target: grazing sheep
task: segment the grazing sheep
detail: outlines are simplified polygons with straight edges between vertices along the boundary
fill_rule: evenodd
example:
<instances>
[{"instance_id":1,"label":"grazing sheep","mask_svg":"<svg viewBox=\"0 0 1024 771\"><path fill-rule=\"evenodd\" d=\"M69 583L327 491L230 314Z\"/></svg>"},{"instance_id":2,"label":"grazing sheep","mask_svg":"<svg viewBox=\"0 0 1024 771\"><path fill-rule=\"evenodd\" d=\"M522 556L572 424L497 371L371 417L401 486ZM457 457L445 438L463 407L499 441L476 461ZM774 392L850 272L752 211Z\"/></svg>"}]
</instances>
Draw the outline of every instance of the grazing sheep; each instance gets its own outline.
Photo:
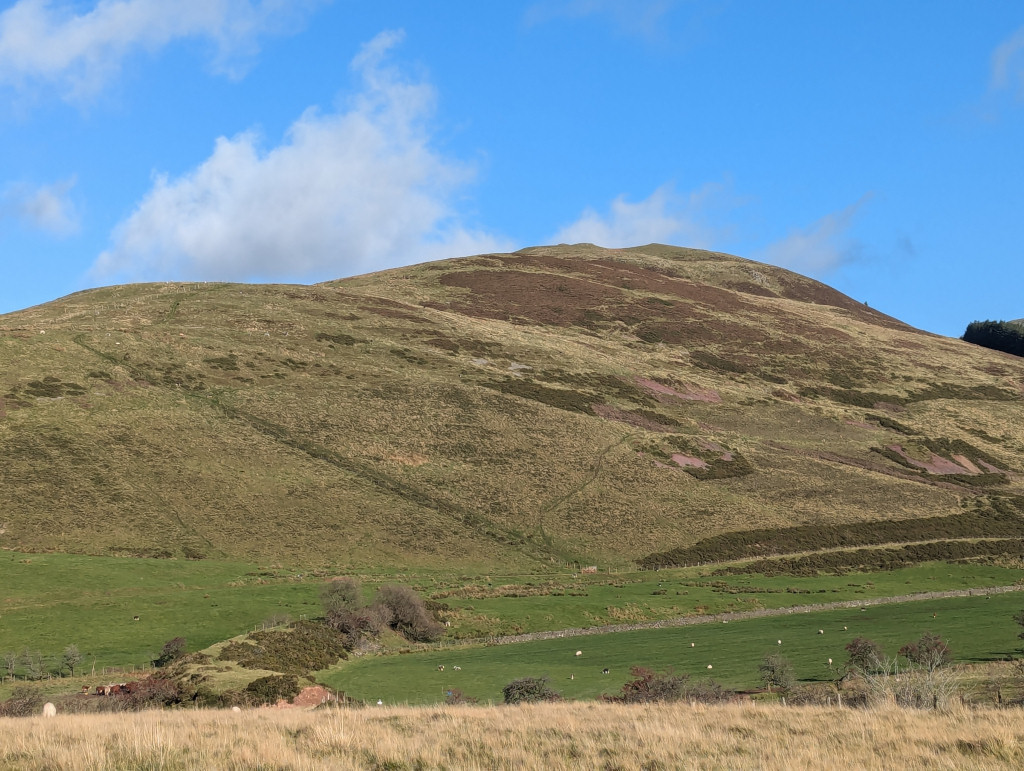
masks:
<instances>
[{"instance_id":1,"label":"grazing sheep","mask_svg":"<svg viewBox=\"0 0 1024 771\"><path fill-rule=\"evenodd\" d=\"M695 643L693 642L690 643L691 647L691 648L695 647Z\"/></svg>"},{"instance_id":2,"label":"grazing sheep","mask_svg":"<svg viewBox=\"0 0 1024 771\"><path fill-rule=\"evenodd\" d=\"M230 710L234 713L239 713L241 712L241 708L237 706L233 706Z\"/></svg>"},{"instance_id":3,"label":"grazing sheep","mask_svg":"<svg viewBox=\"0 0 1024 771\"><path fill-rule=\"evenodd\" d=\"M438 667L438 671L443 672L444 670L444 665L439 665Z\"/></svg>"},{"instance_id":4,"label":"grazing sheep","mask_svg":"<svg viewBox=\"0 0 1024 771\"><path fill-rule=\"evenodd\" d=\"M609 668L604 668L601 673L606 675L610 673L610 672Z\"/></svg>"},{"instance_id":5,"label":"grazing sheep","mask_svg":"<svg viewBox=\"0 0 1024 771\"><path fill-rule=\"evenodd\" d=\"M51 702L48 702L44 704L42 711L43 716L48 718L56 716L57 713L55 705Z\"/></svg>"},{"instance_id":6,"label":"grazing sheep","mask_svg":"<svg viewBox=\"0 0 1024 771\"><path fill-rule=\"evenodd\" d=\"M782 644L782 642L780 638L778 641L777 639L777 644L780 645Z\"/></svg>"},{"instance_id":7,"label":"grazing sheep","mask_svg":"<svg viewBox=\"0 0 1024 771\"><path fill-rule=\"evenodd\" d=\"M707 664L707 669L711 670L712 668L713 670L713 665L709 664L708 666Z\"/></svg>"},{"instance_id":8,"label":"grazing sheep","mask_svg":"<svg viewBox=\"0 0 1024 771\"><path fill-rule=\"evenodd\" d=\"M829 667L831 667L833 663L833 659L831 658L829 658L827 659Z\"/></svg>"},{"instance_id":9,"label":"grazing sheep","mask_svg":"<svg viewBox=\"0 0 1024 771\"><path fill-rule=\"evenodd\" d=\"M460 666L456 665L454 667L453 665L453 670L457 671L461 671L462 668Z\"/></svg>"},{"instance_id":10,"label":"grazing sheep","mask_svg":"<svg viewBox=\"0 0 1024 771\"><path fill-rule=\"evenodd\" d=\"M847 631L849 627L845 626L843 628L844 631Z\"/></svg>"},{"instance_id":11,"label":"grazing sheep","mask_svg":"<svg viewBox=\"0 0 1024 771\"><path fill-rule=\"evenodd\" d=\"M823 629L819 629L818 632L819 635L823 635L824 634L824 630Z\"/></svg>"}]
</instances>

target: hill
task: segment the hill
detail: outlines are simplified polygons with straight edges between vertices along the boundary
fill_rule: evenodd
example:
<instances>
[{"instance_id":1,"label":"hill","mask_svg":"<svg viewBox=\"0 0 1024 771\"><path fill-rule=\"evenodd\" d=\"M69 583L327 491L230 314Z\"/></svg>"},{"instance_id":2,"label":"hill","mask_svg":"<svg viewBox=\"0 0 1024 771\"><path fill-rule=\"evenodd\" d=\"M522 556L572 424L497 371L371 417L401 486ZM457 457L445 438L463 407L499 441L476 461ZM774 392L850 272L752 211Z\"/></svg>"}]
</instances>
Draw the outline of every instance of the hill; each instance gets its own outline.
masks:
<instances>
[{"instance_id":1,"label":"hill","mask_svg":"<svg viewBox=\"0 0 1024 771\"><path fill-rule=\"evenodd\" d=\"M164 283L92 289L0 318L0 547L130 556L257 559L313 566L526 568L556 561L621 565L736 531L799 531L801 544L818 533L862 543L869 523L885 521L888 540L923 540L939 517L963 538L1024 511L1018 455L1024 450L1023 361L1007 355L916 330L809 278L728 255L657 245L618 250L576 244L418 265L314 286Z\"/></svg>"}]
</instances>

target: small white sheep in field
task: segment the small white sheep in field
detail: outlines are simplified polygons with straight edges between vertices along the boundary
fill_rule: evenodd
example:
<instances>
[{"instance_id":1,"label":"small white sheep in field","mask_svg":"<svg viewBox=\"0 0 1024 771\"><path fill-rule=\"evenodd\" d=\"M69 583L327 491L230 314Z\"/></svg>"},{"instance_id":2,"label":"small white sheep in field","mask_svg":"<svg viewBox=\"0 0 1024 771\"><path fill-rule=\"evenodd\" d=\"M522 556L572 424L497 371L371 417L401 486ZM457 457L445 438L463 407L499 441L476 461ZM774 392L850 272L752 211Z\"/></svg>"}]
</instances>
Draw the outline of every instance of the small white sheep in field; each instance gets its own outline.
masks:
<instances>
[{"instance_id":1,"label":"small white sheep in field","mask_svg":"<svg viewBox=\"0 0 1024 771\"><path fill-rule=\"evenodd\" d=\"M710 663L708 666L707 664L707 669L713 669L713 667Z\"/></svg>"},{"instance_id":2,"label":"small white sheep in field","mask_svg":"<svg viewBox=\"0 0 1024 771\"><path fill-rule=\"evenodd\" d=\"M241 708L237 706L233 706L230 710L234 713L239 713L241 712Z\"/></svg>"},{"instance_id":3,"label":"small white sheep in field","mask_svg":"<svg viewBox=\"0 0 1024 771\"><path fill-rule=\"evenodd\" d=\"M690 643L691 647L691 648L695 647L695 643L693 642Z\"/></svg>"},{"instance_id":4,"label":"small white sheep in field","mask_svg":"<svg viewBox=\"0 0 1024 771\"><path fill-rule=\"evenodd\" d=\"M55 705L50 702L44 704L42 711L43 716L48 718L56 716L57 712Z\"/></svg>"},{"instance_id":5,"label":"small white sheep in field","mask_svg":"<svg viewBox=\"0 0 1024 771\"><path fill-rule=\"evenodd\" d=\"M833 663L833 659L831 658L829 658L827 659L829 667L831 667Z\"/></svg>"},{"instance_id":6,"label":"small white sheep in field","mask_svg":"<svg viewBox=\"0 0 1024 771\"><path fill-rule=\"evenodd\" d=\"M780 645L782 644L782 642L780 638L778 641L777 639L777 644Z\"/></svg>"},{"instance_id":7,"label":"small white sheep in field","mask_svg":"<svg viewBox=\"0 0 1024 771\"><path fill-rule=\"evenodd\" d=\"M457 665L455 665L454 667L453 665L453 670L457 671L461 671L461 667Z\"/></svg>"},{"instance_id":8,"label":"small white sheep in field","mask_svg":"<svg viewBox=\"0 0 1024 771\"><path fill-rule=\"evenodd\" d=\"M819 635L823 635L824 634L824 630L823 629L819 629L818 632Z\"/></svg>"},{"instance_id":9,"label":"small white sheep in field","mask_svg":"<svg viewBox=\"0 0 1024 771\"><path fill-rule=\"evenodd\" d=\"M582 651L580 650L578 650L575 652L575 656L580 657L578 656L582 656Z\"/></svg>"}]
</instances>

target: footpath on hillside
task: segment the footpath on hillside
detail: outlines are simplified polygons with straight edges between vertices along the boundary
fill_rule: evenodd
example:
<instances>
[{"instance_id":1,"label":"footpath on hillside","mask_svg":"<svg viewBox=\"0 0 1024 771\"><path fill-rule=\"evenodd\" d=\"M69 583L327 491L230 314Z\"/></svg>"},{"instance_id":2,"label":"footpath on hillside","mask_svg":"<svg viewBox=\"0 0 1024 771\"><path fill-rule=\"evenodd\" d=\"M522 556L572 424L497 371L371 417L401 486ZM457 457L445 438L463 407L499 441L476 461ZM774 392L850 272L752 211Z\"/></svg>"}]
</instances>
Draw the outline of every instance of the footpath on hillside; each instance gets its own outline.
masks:
<instances>
[{"instance_id":1,"label":"footpath on hillside","mask_svg":"<svg viewBox=\"0 0 1024 771\"><path fill-rule=\"evenodd\" d=\"M905 595L793 606L779 608L729 612L714 614L678 617L653 621L556 630L465 640L447 644L452 646L474 644L502 645L533 641L641 630L706 624L847 608L854 608L937 599L973 596L982 596L1024 591L1024 585L1005 586L919 593Z\"/></svg>"}]
</instances>

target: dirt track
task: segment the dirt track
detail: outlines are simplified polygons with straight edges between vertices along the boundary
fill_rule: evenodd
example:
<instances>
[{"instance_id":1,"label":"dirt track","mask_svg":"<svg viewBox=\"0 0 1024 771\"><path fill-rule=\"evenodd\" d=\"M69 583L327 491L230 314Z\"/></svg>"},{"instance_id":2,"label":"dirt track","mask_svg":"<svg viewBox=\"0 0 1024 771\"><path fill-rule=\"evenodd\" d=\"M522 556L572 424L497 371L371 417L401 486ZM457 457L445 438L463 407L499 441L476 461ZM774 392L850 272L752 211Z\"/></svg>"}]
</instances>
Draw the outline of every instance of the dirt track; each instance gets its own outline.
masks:
<instances>
[{"instance_id":1,"label":"dirt track","mask_svg":"<svg viewBox=\"0 0 1024 771\"><path fill-rule=\"evenodd\" d=\"M484 642L493 646L538 640L554 639L648 629L675 627L731 621L845 608L852 608L936 599L997 594L1024 591L1024 585L1006 586L932 592L858 600L794 606L783 608L743 611L704 615L679 617L654 621L548 631L485 638L466 642L471 643Z\"/></svg>"}]
</instances>

